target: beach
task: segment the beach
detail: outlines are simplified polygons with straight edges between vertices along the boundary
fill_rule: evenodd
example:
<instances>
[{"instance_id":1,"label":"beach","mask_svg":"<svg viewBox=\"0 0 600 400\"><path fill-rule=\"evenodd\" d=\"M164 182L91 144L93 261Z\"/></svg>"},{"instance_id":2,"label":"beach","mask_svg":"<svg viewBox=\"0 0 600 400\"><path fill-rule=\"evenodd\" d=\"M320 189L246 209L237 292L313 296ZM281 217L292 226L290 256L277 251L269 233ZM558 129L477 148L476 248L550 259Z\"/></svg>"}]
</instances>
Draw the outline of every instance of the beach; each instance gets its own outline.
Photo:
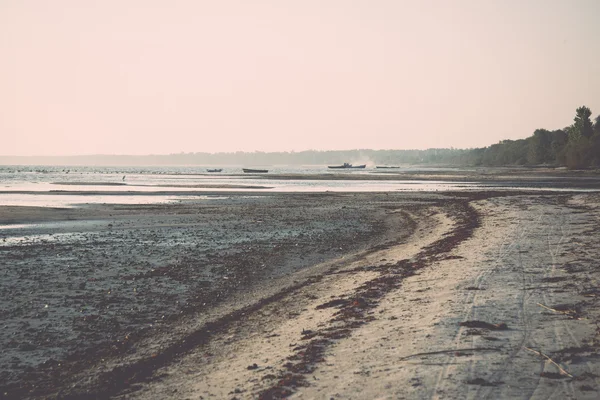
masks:
<instances>
[{"instance_id":1,"label":"beach","mask_svg":"<svg viewBox=\"0 0 600 400\"><path fill-rule=\"evenodd\" d=\"M423 400L600 400L600 5L600 0L573 1L380 1L94 1L7 1L0 1L0 329L0 400Z\"/></svg>"},{"instance_id":2,"label":"beach","mask_svg":"<svg viewBox=\"0 0 600 400\"><path fill-rule=\"evenodd\" d=\"M2 264L0 360L1 396L8 398L359 398L598 398L598 280L600 197L596 192L509 190L273 193L226 191L170 204L92 204L70 208L0 206Z\"/></svg>"},{"instance_id":3,"label":"beach","mask_svg":"<svg viewBox=\"0 0 600 400\"><path fill-rule=\"evenodd\" d=\"M598 195L556 196L525 196L516 194L468 201L469 205L429 208L429 221L417 225L411 240L349 262L285 297L228 326L198 351L193 351L159 372L162 380L143 385L131 397L162 398L171 396L213 398L446 398L590 398L598 398L597 264Z\"/></svg>"}]
</instances>

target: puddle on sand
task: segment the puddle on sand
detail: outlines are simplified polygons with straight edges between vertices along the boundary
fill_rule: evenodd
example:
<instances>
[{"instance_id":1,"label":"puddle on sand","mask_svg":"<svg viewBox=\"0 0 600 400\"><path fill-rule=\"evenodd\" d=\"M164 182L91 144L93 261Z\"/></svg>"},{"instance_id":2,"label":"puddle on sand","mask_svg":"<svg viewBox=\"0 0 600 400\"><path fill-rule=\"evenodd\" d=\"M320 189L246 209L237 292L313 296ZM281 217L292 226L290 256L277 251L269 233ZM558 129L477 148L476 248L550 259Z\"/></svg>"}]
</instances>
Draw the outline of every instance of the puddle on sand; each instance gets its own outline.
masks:
<instances>
[{"instance_id":1,"label":"puddle on sand","mask_svg":"<svg viewBox=\"0 0 600 400\"><path fill-rule=\"evenodd\" d=\"M31 226L31 224L14 224L10 225L0 225L0 230L18 229Z\"/></svg>"},{"instance_id":2,"label":"puddle on sand","mask_svg":"<svg viewBox=\"0 0 600 400\"><path fill-rule=\"evenodd\" d=\"M224 199L228 197L221 197L202 195L187 195L183 196L171 195L100 195L91 194L85 195L75 195L67 193L53 194L4 194L0 195L0 206L26 206L45 207L68 208L91 204L129 204L133 205L152 204L171 203L183 200L201 200Z\"/></svg>"}]
</instances>

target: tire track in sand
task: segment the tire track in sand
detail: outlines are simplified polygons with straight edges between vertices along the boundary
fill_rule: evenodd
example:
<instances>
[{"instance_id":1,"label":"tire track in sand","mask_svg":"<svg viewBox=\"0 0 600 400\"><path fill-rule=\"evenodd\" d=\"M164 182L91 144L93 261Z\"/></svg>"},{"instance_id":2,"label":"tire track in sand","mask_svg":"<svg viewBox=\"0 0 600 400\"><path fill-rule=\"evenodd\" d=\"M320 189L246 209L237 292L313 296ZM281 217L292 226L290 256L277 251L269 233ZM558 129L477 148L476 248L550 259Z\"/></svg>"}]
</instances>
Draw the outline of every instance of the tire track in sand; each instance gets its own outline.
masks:
<instances>
[{"instance_id":1,"label":"tire track in sand","mask_svg":"<svg viewBox=\"0 0 600 400\"><path fill-rule=\"evenodd\" d=\"M520 287L514 301L517 313L518 338L512 339L509 352L504 356L500 366L486 365L488 372L492 372L490 382L500 382L508 371L512 370L516 357L532 357L523 355L523 346L536 347L538 343L533 334L536 310L532 300L537 294L530 289L540 275L546 277L554 273L557 265L556 255L561 254L569 233L565 229L569 227L571 218L566 209L558 207L559 218L550 218L539 212L533 215L529 212L520 212L514 226L500 242L493 264L479 273L472 282L477 289L483 289L486 284L494 284L487 278L492 278L501 268L505 268L513 259L520 276ZM459 361L456 355L450 354L446 359L446 367L439 372L432 392L429 397L433 399L440 398L438 393L444 393L446 379L454 368L453 364ZM473 291L468 297L461 315L464 320L476 320L479 313L479 291ZM470 398L488 398L499 391L495 386L477 386L475 390L468 391ZM467 369L470 379L480 376L482 367L477 361L467 361ZM568 339L563 338L560 329L555 329L554 339L561 347L568 341L579 343L571 333ZM460 348L464 332L463 328L459 329L452 342L456 349ZM529 387L528 394L522 393L524 398L534 397L541 378L538 373L533 389ZM574 390L571 382L562 382L562 394L573 396ZM539 256L549 255L549 262L540 262ZM545 395L555 396L560 386L551 393L545 392ZM477 347L475 343L477 340L473 336L471 348ZM545 362L541 361L539 368L544 372ZM541 249L542 245L549 246L547 253ZM538 240L547 232L545 241ZM550 298L545 293L544 302ZM551 240L551 236L557 236L557 240ZM541 264L542 271L537 270Z\"/></svg>"}]
</instances>

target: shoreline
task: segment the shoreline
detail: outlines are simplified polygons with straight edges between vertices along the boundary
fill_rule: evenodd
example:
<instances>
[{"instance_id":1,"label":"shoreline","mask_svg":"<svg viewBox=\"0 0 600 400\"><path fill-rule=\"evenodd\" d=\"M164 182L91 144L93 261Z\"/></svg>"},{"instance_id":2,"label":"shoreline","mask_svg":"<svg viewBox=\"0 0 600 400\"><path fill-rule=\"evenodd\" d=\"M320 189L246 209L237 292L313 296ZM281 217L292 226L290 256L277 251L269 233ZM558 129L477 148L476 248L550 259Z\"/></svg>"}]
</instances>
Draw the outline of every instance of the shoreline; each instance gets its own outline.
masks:
<instances>
[{"instance_id":1,"label":"shoreline","mask_svg":"<svg viewBox=\"0 0 600 400\"><path fill-rule=\"evenodd\" d=\"M596 256L594 221L600 221L600 198L597 194L505 192L487 192L356 194L298 194L259 198L227 200L227 207L240 207L244 214L253 209L249 222L267 216L275 203L286 202L285 210L304 208L287 221L305 226L316 217L315 205L340 216L341 228L348 217L387 222L371 239L321 259L306 260L303 267L258 282L246 290L238 287L208 313L198 314L197 305L182 317L168 320L157 331L122 342L123 347L101 362L93 356L85 368L77 362L47 365L38 372L52 375L58 384L36 378L2 390L29 398L45 397L60 392L62 396L79 396L159 398L207 396L249 398L307 397L311 398L348 397L361 393L365 397L406 395L411 398L469 397L493 394L494 398L527 397L523 393L553 393L559 390L579 398L597 398L599 368L593 356L600 348L594 337L593 321L600 321L595 309L596 295L584 282L597 279L592 263ZM95 207L98 217L121 220L125 229L134 207ZM139 279L172 279L174 269L161 269L159 273L142 274ZM566 376L550 362L541 365L532 350L548 356L572 376ZM171 212L178 207L154 205L150 211ZM212 212L225 204L201 204ZM367 205L373 208L362 217L355 214ZM301 253L316 253L309 241ZM531 371L526 380L511 373ZM529 388L522 393L512 391L514 385ZM558 247L549 254L544 249L555 242ZM85 219L90 210L82 209L78 218ZM178 206L190 211L199 203ZM583 283L568 286L581 275ZM506 366L511 359L520 364L511 368ZM290 252L292 263L302 259ZM440 364L428 361L440 358L447 360ZM257 257L263 262L271 250ZM250 253L231 261L247 260ZM149 211L143 206L137 209L142 214ZM580 246L586 244L583 259ZM527 285L518 283L526 276Z\"/></svg>"}]
</instances>

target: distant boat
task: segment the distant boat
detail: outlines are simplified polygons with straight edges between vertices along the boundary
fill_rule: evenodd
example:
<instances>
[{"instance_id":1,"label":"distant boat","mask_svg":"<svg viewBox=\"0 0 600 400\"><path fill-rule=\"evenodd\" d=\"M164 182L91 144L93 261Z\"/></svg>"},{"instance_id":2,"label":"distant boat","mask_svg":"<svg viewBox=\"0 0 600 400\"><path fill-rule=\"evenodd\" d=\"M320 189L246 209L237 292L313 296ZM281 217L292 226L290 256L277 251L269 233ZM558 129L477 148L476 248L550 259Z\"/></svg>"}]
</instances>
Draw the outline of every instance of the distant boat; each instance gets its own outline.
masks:
<instances>
[{"instance_id":1,"label":"distant boat","mask_svg":"<svg viewBox=\"0 0 600 400\"><path fill-rule=\"evenodd\" d=\"M246 173L268 173L268 170L262 169L253 169L243 168L243 172Z\"/></svg>"},{"instance_id":2,"label":"distant boat","mask_svg":"<svg viewBox=\"0 0 600 400\"><path fill-rule=\"evenodd\" d=\"M376 168L381 169L398 169L401 167L397 166L376 166Z\"/></svg>"},{"instance_id":3,"label":"distant boat","mask_svg":"<svg viewBox=\"0 0 600 400\"><path fill-rule=\"evenodd\" d=\"M207 172L211 173L215 173L222 172L222 169L207 169Z\"/></svg>"},{"instance_id":4,"label":"distant boat","mask_svg":"<svg viewBox=\"0 0 600 400\"><path fill-rule=\"evenodd\" d=\"M361 165L353 166L353 165L348 163L344 163L344 164L337 166L328 166L328 168L333 169L363 169L367 166L365 164Z\"/></svg>"}]
</instances>

